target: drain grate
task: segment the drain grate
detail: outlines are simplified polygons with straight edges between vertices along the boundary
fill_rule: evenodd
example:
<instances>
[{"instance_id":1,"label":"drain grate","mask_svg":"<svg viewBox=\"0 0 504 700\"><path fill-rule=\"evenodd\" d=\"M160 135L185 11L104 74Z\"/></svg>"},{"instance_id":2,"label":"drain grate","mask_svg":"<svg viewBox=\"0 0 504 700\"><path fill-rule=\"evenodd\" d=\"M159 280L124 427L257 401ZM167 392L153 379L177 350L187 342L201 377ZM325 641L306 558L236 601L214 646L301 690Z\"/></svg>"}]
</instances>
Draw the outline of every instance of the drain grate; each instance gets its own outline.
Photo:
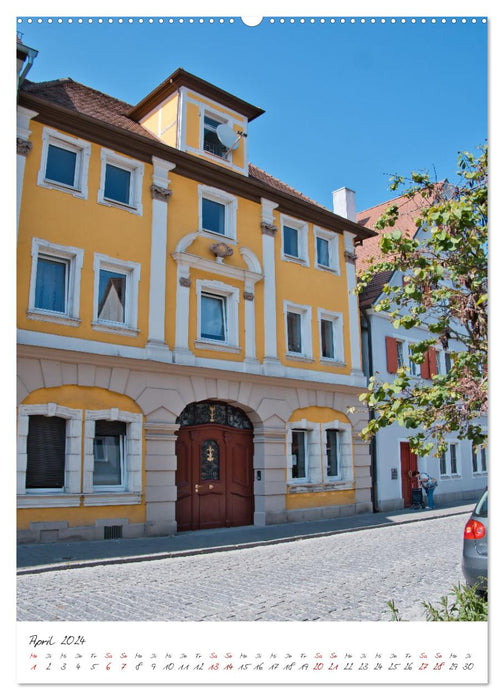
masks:
<instances>
[{"instance_id":1,"label":"drain grate","mask_svg":"<svg viewBox=\"0 0 504 700\"><path fill-rule=\"evenodd\" d=\"M105 540L122 538L122 526L114 525L116 526L104 526L104 538Z\"/></svg>"}]
</instances>

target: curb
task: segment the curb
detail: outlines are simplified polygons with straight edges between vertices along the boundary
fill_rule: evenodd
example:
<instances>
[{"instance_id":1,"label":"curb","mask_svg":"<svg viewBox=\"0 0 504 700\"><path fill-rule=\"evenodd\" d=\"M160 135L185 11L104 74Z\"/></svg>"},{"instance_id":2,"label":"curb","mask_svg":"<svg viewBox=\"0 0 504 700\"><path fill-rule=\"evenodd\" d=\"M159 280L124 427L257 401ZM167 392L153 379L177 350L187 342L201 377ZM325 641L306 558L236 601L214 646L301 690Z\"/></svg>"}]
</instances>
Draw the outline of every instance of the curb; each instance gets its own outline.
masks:
<instances>
[{"instance_id":1,"label":"curb","mask_svg":"<svg viewBox=\"0 0 504 700\"><path fill-rule=\"evenodd\" d=\"M302 534L268 540L260 540L249 542L176 551L155 553L151 554L127 555L120 557L84 560L62 563L47 564L23 567L18 568L16 573L18 576L25 575L111 565L118 564L135 563L201 555L248 549L263 546L289 543L297 541L331 536L358 531L392 527L400 525L450 517L472 512L472 505L466 509L455 513L438 513L422 517L393 522L357 526L322 532Z\"/></svg>"}]
</instances>

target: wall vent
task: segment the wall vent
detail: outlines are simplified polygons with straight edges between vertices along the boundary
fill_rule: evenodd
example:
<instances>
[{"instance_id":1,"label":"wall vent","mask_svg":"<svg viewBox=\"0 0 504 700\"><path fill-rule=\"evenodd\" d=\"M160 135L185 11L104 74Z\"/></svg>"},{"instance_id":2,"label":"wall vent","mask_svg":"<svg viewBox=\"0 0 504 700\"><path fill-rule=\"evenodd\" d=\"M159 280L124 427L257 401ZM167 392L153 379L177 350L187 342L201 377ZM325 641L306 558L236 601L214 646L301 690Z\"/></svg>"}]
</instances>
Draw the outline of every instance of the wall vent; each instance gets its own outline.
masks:
<instances>
[{"instance_id":1,"label":"wall vent","mask_svg":"<svg viewBox=\"0 0 504 700\"><path fill-rule=\"evenodd\" d=\"M117 539L122 538L122 526L115 525L113 526L104 526L104 540Z\"/></svg>"}]
</instances>

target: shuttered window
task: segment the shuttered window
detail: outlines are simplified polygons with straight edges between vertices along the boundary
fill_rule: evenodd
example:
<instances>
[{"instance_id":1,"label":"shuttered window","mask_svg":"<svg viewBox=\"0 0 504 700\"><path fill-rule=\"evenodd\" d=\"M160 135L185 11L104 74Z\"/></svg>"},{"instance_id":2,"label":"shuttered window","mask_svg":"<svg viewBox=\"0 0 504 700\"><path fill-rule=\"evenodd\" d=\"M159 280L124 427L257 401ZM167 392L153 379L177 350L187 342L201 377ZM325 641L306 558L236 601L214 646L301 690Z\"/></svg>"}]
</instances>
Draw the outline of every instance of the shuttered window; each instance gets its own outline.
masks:
<instances>
[{"instance_id":1,"label":"shuttered window","mask_svg":"<svg viewBox=\"0 0 504 700\"><path fill-rule=\"evenodd\" d=\"M64 488L65 473L66 420L62 418L33 415L29 417L29 430L27 440L27 456L26 489L60 489Z\"/></svg>"}]
</instances>

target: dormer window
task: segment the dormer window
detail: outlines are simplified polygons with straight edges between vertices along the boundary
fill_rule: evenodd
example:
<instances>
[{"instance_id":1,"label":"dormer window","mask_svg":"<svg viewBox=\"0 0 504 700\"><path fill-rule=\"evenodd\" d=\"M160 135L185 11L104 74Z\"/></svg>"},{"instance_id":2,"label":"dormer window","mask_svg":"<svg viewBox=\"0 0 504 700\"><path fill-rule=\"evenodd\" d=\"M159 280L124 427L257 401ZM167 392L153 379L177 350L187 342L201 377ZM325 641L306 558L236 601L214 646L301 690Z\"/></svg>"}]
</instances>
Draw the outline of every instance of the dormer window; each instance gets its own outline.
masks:
<instances>
[{"instance_id":1,"label":"dormer window","mask_svg":"<svg viewBox=\"0 0 504 700\"><path fill-rule=\"evenodd\" d=\"M226 157L227 148L224 145L219 139L217 133L217 127L223 123L210 116L205 114L204 119L203 150L214 155L224 158Z\"/></svg>"}]
</instances>

